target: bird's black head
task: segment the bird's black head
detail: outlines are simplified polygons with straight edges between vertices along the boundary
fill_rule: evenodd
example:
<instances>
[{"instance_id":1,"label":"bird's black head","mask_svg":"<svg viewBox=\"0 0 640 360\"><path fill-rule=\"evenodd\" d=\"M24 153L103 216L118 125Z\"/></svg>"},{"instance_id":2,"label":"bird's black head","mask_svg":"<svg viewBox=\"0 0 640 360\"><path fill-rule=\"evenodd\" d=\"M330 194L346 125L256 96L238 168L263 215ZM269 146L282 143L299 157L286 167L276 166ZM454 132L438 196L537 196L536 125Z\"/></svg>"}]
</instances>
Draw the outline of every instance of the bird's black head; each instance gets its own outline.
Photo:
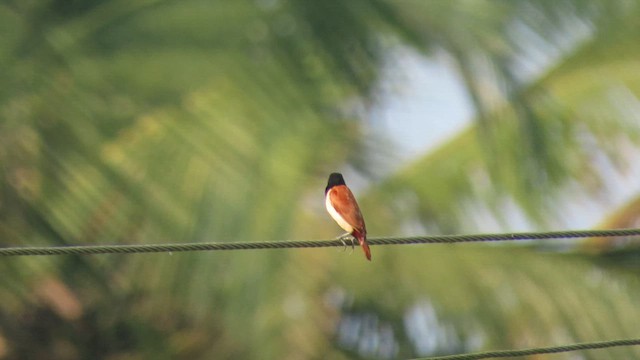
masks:
<instances>
[{"instance_id":1,"label":"bird's black head","mask_svg":"<svg viewBox=\"0 0 640 360\"><path fill-rule=\"evenodd\" d=\"M327 186L325 190L325 195L332 187L340 185L345 185L345 182L343 177L342 174L338 173L331 173L329 177Z\"/></svg>"}]
</instances>

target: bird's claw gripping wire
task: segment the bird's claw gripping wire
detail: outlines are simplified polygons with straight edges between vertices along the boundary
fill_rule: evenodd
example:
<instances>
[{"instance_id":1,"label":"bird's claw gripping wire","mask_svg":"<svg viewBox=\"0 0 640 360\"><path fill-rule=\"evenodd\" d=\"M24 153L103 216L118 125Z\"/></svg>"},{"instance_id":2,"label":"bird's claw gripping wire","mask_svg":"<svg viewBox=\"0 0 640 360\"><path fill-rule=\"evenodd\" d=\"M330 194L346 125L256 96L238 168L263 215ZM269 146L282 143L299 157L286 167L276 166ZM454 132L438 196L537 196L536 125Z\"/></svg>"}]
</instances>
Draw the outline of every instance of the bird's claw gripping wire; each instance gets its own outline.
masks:
<instances>
[{"instance_id":1,"label":"bird's claw gripping wire","mask_svg":"<svg viewBox=\"0 0 640 360\"><path fill-rule=\"evenodd\" d=\"M348 247L346 240L344 239L348 239L351 244L351 251L349 254L351 255L353 252L355 247L355 243L354 242L355 238L350 234L349 233L345 233L337 238L339 240L340 240L344 247L342 251L346 251L347 245Z\"/></svg>"}]
</instances>

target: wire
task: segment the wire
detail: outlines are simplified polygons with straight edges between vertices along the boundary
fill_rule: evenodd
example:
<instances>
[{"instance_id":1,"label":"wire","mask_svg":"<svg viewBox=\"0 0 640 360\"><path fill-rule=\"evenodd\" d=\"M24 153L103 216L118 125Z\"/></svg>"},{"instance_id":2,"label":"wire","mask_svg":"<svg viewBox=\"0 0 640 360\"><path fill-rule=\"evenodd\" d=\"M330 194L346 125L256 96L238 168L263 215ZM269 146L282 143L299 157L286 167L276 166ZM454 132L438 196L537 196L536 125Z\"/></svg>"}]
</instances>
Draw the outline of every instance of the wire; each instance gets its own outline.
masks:
<instances>
[{"instance_id":1,"label":"wire","mask_svg":"<svg viewBox=\"0 0 640 360\"><path fill-rule=\"evenodd\" d=\"M474 360L492 358L496 358L515 357L540 354L546 354L593 349L598 349L622 346L629 346L640 345L640 339L624 339L618 340L578 343L569 345L550 347L533 348L518 350L506 350L483 352L443 356L419 358L413 360Z\"/></svg>"},{"instance_id":2,"label":"wire","mask_svg":"<svg viewBox=\"0 0 640 360\"><path fill-rule=\"evenodd\" d=\"M69 254L81 255L100 254L119 254L165 252L233 250L281 249L288 248L305 248L338 247L345 246L341 240L323 240L319 241L284 241L262 242L215 242L193 243L118 245L91 245L40 247L12 247L0 248L0 256L64 255ZM546 232L533 232L489 234L451 235L412 237L397 238L399 237L377 238L368 239L369 245L397 245L437 243L486 242L505 241L538 240L597 237L607 237L640 236L640 229L616 229L614 230L585 230Z\"/></svg>"}]
</instances>

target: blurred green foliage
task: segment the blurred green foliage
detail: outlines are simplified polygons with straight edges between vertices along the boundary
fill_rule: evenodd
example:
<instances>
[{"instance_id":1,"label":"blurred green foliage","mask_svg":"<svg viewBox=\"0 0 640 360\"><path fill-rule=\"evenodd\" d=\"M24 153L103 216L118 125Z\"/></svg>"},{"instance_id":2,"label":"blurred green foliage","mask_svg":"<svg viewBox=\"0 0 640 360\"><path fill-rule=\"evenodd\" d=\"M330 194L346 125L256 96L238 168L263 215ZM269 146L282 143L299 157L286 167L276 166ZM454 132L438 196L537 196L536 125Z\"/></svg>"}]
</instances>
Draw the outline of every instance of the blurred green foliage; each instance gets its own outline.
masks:
<instances>
[{"instance_id":1,"label":"blurred green foliage","mask_svg":"<svg viewBox=\"0 0 640 360\"><path fill-rule=\"evenodd\" d=\"M634 147L638 138L637 100L640 87L638 4L632 1L336 1L271 0L209 1L106 1L1 1L0 6L0 246L259 240L331 237L338 230L323 212L322 192L327 173L349 166L366 173L381 173L372 159L389 150L378 143L371 146L362 125L379 96L378 85L394 50L409 46L424 56L444 57L459 74L478 113L477 123L435 151L373 186L361 199L371 235L401 234L407 224L416 223L431 231L456 232L474 229L468 218L478 207L505 218L505 203L512 203L540 227L554 220L558 196L574 185L590 193L601 191L602 172L592 165L595 155L624 168L625 146ZM401 358L493 348L511 348L636 336L640 287L632 268L620 267L599 257L541 252L532 247L427 246L423 247L374 248L374 263L328 250L13 258L0 260L0 359ZM622 348L608 351L612 358L637 358L638 349Z\"/></svg>"}]
</instances>

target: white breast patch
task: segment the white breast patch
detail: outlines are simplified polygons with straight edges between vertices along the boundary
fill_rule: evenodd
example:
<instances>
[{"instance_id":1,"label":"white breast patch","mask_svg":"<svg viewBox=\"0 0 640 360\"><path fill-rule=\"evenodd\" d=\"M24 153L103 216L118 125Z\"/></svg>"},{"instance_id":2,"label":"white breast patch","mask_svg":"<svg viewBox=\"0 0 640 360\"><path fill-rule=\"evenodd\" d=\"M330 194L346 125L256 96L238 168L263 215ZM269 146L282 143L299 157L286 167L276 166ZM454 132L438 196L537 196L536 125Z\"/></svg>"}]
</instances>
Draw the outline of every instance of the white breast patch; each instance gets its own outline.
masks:
<instances>
[{"instance_id":1,"label":"white breast patch","mask_svg":"<svg viewBox=\"0 0 640 360\"><path fill-rule=\"evenodd\" d=\"M330 197L331 195L331 189L327 194L325 203L326 207L327 210L333 219L337 222L339 226L349 233L352 233L354 229L353 228L348 222L344 220L340 214L335 210L331 203Z\"/></svg>"}]
</instances>

